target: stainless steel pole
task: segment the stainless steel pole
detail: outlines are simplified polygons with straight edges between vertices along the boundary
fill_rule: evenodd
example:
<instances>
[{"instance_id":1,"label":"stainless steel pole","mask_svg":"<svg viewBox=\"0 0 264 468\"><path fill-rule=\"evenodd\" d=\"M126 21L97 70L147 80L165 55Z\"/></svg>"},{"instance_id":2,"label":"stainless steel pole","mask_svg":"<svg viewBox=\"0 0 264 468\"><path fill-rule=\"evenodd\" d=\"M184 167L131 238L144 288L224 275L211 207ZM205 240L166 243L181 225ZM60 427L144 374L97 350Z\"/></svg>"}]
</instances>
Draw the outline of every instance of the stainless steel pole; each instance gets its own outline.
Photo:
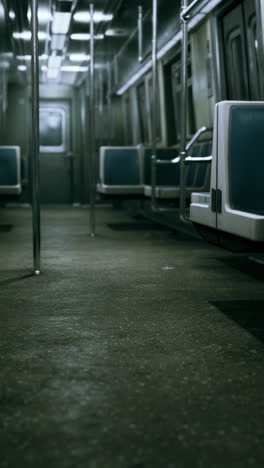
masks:
<instances>
[{"instance_id":1,"label":"stainless steel pole","mask_svg":"<svg viewBox=\"0 0 264 468\"><path fill-rule=\"evenodd\" d=\"M112 85L111 66L110 62L108 62L107 71L107 112L109 125L108 126L108 144L111 145L112 133L112 99L111 95Z\"/></svg>"},{"instance_id":2,"label":"stainless steel pole","mask_svg":"<svg viewBox=\"0 0 264 468\"><path fill-rule=\"evenodd\" d=\"M40 247L41 243L40 222L40 210L39 187L39 78L38 43L38 0L31 0L31 23L32 45L31 71L32 89L32 180L32 205L33 237L33 275L40 275Z\"/></svg>"},{"instance_id":3,"label":"stainless steel pole","mask_svg":"<svg viewBox=\"0 0 264 468\"><path fill-rule=\"evenodd\" d=\"M187 131L187 85L188 87L187 78L188 43L188 27L186 19L184 17L184 13L188 5L188 0L182 0L181 24L182 36L181 61L182 59L181 74L182 89L181 98L181 128L180 151L180 215L182 219L185 219L186 213L186 205L185 182L185 161L186 153Z\"/></svg>"},{"instance_id":4,"label":"stainless steel pole","mask_svg":"<svg viewBox=\"0 0 264 468\"><path fill-rule=\"evenodd\" d=\"M90 135L90 159L89 157L90 165L89 171L90 193L90 236L93 237L95 236L96 221L95 216L96 192L95 181L95 108L94 77L94 4L90 4L90 81L89 85L90 89L90 116L89 121Z\"/></svg>"},{"instance_id":5,"label":"stainless steel pole","mask_svg":"<svg viewBox=\"0 0 264 468\"><path fill-rule=\"evenodd\" d=\"M156 188L157 168L156 164L157 156L156 140L157 124L157 0L153 0L152 5L152 117L151 121L152 125L152 147L151 170L151 182L152 186L151 197L151 202L152 210L156 211Z\"/></svg>"},{"instance_id":6,"label":"stainless steel pole","mask_svg":"<svg viewBox=\"0 0 264 468\"><path fill-rule=\"evenodd\" d=\"M143 58L143 8L142 6L138 6L138 61L141 62L142 62Z\"/></svg>"}]
</instances>

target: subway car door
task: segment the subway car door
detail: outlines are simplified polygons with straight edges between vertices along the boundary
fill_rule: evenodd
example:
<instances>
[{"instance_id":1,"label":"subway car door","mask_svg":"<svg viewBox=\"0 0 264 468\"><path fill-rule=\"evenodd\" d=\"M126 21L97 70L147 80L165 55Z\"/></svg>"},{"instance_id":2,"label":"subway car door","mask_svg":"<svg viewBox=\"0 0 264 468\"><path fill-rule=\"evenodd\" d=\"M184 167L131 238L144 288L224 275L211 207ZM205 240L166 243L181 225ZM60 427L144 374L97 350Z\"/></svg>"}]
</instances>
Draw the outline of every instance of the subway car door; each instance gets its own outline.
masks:
<instances>
[{"instance_id":1,"label":"subway car door","mask_svg":"<svg viewBox=\"0 0 264 468\"><path fill-rule=\"evenodd\" d=\"M70 151L70 105L67 103L42 102L40 105L40 199L42 203L59 203L66 204L72 202L72 154Z\"/></svg>"},{"instance_id":2,"label":"subway car door","mask_svg":"<svg viewBox=\"0 0 264 468\"><path fill-rule=\"evenodd\" d=\"M242 3L224 15L223 20L224 49L226 82L227 90L227 99L236 100L249 100L249 88L247 66L247 58L245 32Z\"/></svg>"},{"instance_id":3,"label":"subway car door","mask_svg":"<svg viewBox=\"0 0 264 468\"><path fill-rule=\"evenodd\" d=\"M222 18L223 44L223 53L225 60L226 94L225 98L233 100L257 100L261 99L260 80L257 33L257 26L255 4L254 0L245 0L227 12Z\"/></svg>"}]
</instances>

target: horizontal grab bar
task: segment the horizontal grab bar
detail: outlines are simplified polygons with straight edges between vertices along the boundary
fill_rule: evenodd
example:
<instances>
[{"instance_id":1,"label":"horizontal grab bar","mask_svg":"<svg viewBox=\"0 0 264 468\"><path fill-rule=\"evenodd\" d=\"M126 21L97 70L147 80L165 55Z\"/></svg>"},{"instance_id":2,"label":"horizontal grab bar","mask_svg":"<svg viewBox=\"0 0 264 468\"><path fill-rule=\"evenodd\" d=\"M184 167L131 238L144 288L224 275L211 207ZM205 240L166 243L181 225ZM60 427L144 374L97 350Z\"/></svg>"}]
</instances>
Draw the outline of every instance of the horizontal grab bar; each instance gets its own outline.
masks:
<instances>
[{"instance_id":1,"label":"horizontal grab bar","mask_svg":"<svg viewBox=\"0 0 264 468\"><path fill-rule=\"evenodd\" d=\"M166 160L163 160L157 159L156 162L157 165L168 164L166 165L172 164L179 163L180 159L180 157L176 157L176 158L169 160L171 159Z\"/></svg>"},{"instance_id":2,"label":"horizontal grab bar","mask_svg":"<svg viewBox=\"0 0 264 468\"><path fill-rule=\"evenodd\" d=\"M203 163L212 161L212 156L200 157L195 157L189 156L185 158L185 162L187 163L192 162L196 162Z\"/></svg>"}]
</instances>

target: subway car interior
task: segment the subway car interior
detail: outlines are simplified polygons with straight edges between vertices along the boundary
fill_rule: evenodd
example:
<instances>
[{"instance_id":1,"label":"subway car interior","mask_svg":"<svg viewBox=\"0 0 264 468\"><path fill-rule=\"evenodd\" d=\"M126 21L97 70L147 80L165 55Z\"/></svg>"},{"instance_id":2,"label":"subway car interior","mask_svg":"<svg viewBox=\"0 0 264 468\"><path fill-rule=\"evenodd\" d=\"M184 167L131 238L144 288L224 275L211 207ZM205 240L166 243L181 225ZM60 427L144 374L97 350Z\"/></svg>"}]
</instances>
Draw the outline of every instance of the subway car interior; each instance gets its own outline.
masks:
<instances>
[{"instance_id":1,"label":"subway car interior","mask_svg":"<svg viewBox=\"0 0 264 468\"><path fill-rule=\"evenodd\" d=\"M264 416L264 286L264 0L0 0L0 377L0 468L264 468L263 424Z\"/></svg>"}]
</instances>

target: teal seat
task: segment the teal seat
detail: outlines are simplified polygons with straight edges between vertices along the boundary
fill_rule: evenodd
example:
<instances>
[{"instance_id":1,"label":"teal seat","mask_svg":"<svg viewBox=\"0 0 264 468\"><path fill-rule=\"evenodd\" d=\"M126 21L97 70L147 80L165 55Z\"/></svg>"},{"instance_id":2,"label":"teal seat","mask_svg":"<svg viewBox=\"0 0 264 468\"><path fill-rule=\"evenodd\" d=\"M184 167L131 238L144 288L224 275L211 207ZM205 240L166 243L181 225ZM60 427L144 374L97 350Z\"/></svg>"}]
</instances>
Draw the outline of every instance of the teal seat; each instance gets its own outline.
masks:
<instances>
[{"instance_id":1,"label":"teal seat","mask_svg":"<svg viewBox=\"0 0 264 468\"><path fill-rule=\"evenodd\" d=\"M14 146L1 146L0 149L0 194L5 195L17 195L21 193L21 164L20 147Z\"/></svg>"}]
</instances>

